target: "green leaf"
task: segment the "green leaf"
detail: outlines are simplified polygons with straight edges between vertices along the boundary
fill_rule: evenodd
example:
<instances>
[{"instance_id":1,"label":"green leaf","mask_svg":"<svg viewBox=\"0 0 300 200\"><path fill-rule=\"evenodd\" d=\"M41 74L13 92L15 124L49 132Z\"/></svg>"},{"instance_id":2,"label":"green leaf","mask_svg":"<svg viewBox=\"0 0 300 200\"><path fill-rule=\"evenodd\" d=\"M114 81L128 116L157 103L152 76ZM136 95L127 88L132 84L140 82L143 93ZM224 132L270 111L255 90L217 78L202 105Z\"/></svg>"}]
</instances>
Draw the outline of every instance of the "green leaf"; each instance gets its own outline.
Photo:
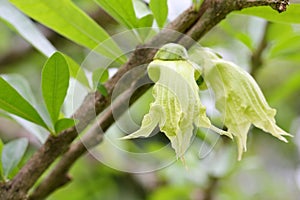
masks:
<instances>
[{"instance_id":1,"label":"green leaf","mask_svg":"<svg viewBox=\"0 0 300 200\"><path fill-rule=\"evenodd\" d=\"M0 108L10 113L18 116L32 122L41 126L47 129L49 128L47 126L39 114L31 104L26 100L9 84L1 77L0 78L0 91L6 91L4 92L0 92Z\"/></svg>"},{"instance_id":2,"label":"green leaf","mask_svg":"<svg viewBox=\"0 0 300 200\"><path fill-rule=\"evenodd\" d=\"M14 89L16 89L19 94L25 99L36 109L43 119L48 126L49 128L51 125L49 117L49 116L45 107L43 104L37 102L34 94L28 82L23 76L16 74L6 74L2 76ZM6 113L5 117L17 123L18 123L26 129L33 135L39 139L39 141L43 143L48 135L45 130L41 129L42 128L36 125L37 124L30 123L18 117L15 117Z\"/></svg>"},{"instance_id":3,"label":"green leaf","mask_svg":"<svg viewBox=\"0 0 300 200\"><path fill-rule=\"evenodd\" d=\"M64 54L64 56L68 64L70 75L72 77L82 84L84 86L90 89L91 88L88 80L86 76L85 72L73 59L68 56Z\"/></svg>"},{"instance_id":4,"label":"green leaf","mask_svg":"<svg viewBox=\"0 0 300 200\"><path fill-rule=\"evenodd\" d=\"M300 14L300 5L298 4L290 4L292 5L288 6L287 11L282 13L279 13L268 6L262 7L255 7L244 9L241 11L237 11L234 13L242 14L251 15L263 18L270 21L284 23L300 23L299 12Z\"/></svg>"},{"instance_id":5,"label":"green leaf","mask_svg":"<svg viewBox=\"0 0 300 200\"><path fill-rule=\"evenodd\" d=\"M2 75L2 76L13 88L17 90L20 95L29 102L33 105L36 105L37 103L34 93L33 93L29 84L27 80L22 76L18 74L4 74L6 75Z\"/></svg>"},{"instance_id":6,"label":"green leaf","mask_svg":"<svg viewBox=\"0 0 300 200\"><path fill-rule=\"evenodd\" d=\"M284 102L286 99L287 98L298 91L299 91L300 87L300 72L294 74L290 77L284 82L275 89L272 92L269 99L269 102L273 104L280 102Z\"/></svg>"},{"instance_id":7,"label":"green leaf","mask_svg":"<svg viewBox=\"0 0 300 200\"><path fill-rule=\"evenodd\" d=\"M97 86L97 90L101 93L99 94L102 94L105 98L108 94L107 90L103 84L99 82Z\"/></svg>"},{"instance_id":8,"label":"green leaf","mask_svg":"<svg viewBox=\"0 0 300 200\"><path fill-rule=\"evenodd\" d=\"M242 43L247 47L250 49L248 50L253 50L253 42L251 38L250 34L245 33L236 29L228 20L224 20L220 25L225 32L229 35L233 37Z\"/></svg>"},{"instance_id":9,"label":"green leaf","mask_svg":"<svg viewBox=\"0 0 300 200\"><path fill-rule=\"evenodd\" d=\"M152 27L153 22L154 18L153 15L149 9L146 5L145 2L138 0L133 0L134 7L136 11L137 20L136 22L136 26L139 38L139 42L144 43L148 36L151 30L149 27Z\"/></svg>"},{"instance_id":10,"label":"green leaf","mask_svg":"<svg viewBox=\"0 0 300 200\"><path fill-rule=\"evenodd\" d=\"M103 29L85 13L76 6L72 1L68 0L29 0L25 1L21 0L10 0L12 3L29 16L34 19L49 27L62 35L79 44L92 49L96 47L102 42L110 37L108 33ZM118 55L123 54L116 43L111 40L104 43L107 45L102 48L97 48L96 52L97 51L107 57L115 59ZM122 57L118 61L125 62L126 58Z\"/></svg>"},{"instance_id":11,"label":"green leaf","mask_svg":"<svg viewBox=\"0 0 300 200\"><path fill-rule=\"evenodd\" d=\"M168 9L167 0L151 0L149 4L150 8L152 11L155 19L159 27L162 28L164 25L167 19L168 13Z\"/></svg>"},{"instance_id":12,"label":"green leaf","mask_svg":"<svg viewBox=\"0 0 300 200\"><path fill-rule=\"evenodd\" d=\"M148 31L138 29L138 28L147 27L151 27L153 22L153 16L149 9L148 8L145 3L139 0L95 0L99 5L101 7L107 12L117 21L129 29L137 29L138 36L142 37L138 39L141 41L142 43L149 33L149 29L146 30Z\"/></svg>"},{"instance_id":13,"label":"green leaf","mask_svg":"<svg viewBox=\"0 0 300 200\"><path fill-rule=\"evenodd\" d=\"M58 119L61 107L63 103L68 90L69 82L69 71L67 62L63 54L56 52L49 58L43 68L42 73L42 92L45 104L50 115L53 126Z\"/></svg>"},{"instance_id":14,"label":"green leaf","mask_svg":"<svg viewBox=\"0 0 300 200\"><path fill-rule=\"evenodd\" d=\"M24 155L28 145L28 140L25 138L21 138L12 141L4 145L2 152L2 161L4 177L7 178L11 172L15 169L21 160Z\"/></svg>"},{"instance_id":15,"label":"green leaf","mask_svg":"<svg viewBox=\"0 0 300 200\"><path fill-rule=\"evenodd\" d=\"M4 145L0 137L0 183L3 179L4 181L4 175L2 163L2 153Z\"/></svg>"},{"instance_id":16,"label":"green leaf","mask_svg":"<svg viewBox=\"0 0 300 200\"><path fill-rule=\"evenodd\" d=\"M193 0L193 6L195 11L199 11L201 4L203 0Z\"/></svg>"},{"instance_id":17,"label":"green leaf","mask_svg":"<svg viewBox=\"0 0 300 200\"><path fill-rule=\"evenodd\" d=\"M107 69L103 68L99 68L94 71L93 72L92 78L93 82L94 89L95 88L97 87L99 82L102 83L106 82L107 81L109 77L109 73Z\"/></svg>"},{"instance_id":18,"label":"green leaf","mask_svg":"<svg viewBox=\"0 0 300 200\"><path fill-rule=\"evenodd\" d=\"M0 0L0 18L1 18L14 27L17 32L38 50L46 56L49 57L55 50L55 49L52 45L37 28L31 20L23 14L6 0Z\"/></svg>"},{"instance_id":19,"label":"green leaf","mask_svg":"<svg viewBox=\"0 0 300 200\"><path fill-rule=\"evenodd\" d=\"M150 15L146 15L139 19L138 24L139 27L151 27L153 22L153 15L149 14ZM139 32L139 29L138 30Z\"/></svg>"},{"instance_id":20,"label":"green leaf","mask_svg":"<svg viewBox=\"0 0 300 200\"><path fill-rule=\"evenodd\" d=\"M153 22L153 15L149 14L150 15L145 15L145 16L139 19L138 24L139 27L151 27ZM151 30L150 28L141 28L137 29L137 31L140 37L140 42L144 42L147 38L148 37Z\"/></svg>"},{"instance_id":21,"label":"green leaf","mask_svg":"<svg viewBox=\"0 0 300 200\"><path fill-rule=\"evenodd\" d=\"M235 36L238 40L251 50L253 50L254 49L253 44L252 38L248 34L240 32L241 33L236 33Z\"/></svg>"},{"instance_id":22,"label":"green leaf","mask_svg":"<svg viewBox=\"0 0 300 200\"><path fill-rule=\"evenodd\" d=\"M295 35L296 33L295 32L292 24L274 23L269 23L268 26L267 38L268 42L272 42L273 43L275 41L285 40L285 39ZM280 34L277 33L281 32L280 33Z\"/></svg>"},{"instance_id":23,"label":"green leaf","mask_svg":"<svg viewBox=\"0 0 300 200\"><path fill-rule=\"evenodd\" d=\"M294 35L296 36L291 35L290 36L286 38L281 40L274 44L272 48L270 49L269 54L270 58L287 57L292 55L293 54L298 54L296 55L299 59L300 41L300 35ZM290 60L289 58L288 60Z\"/></svg>"},{"instance_id":24,"label":"green leaf","mask_svg":"<svg viewBox=\"0 0 300 200\"><path fill-rule=\"evenodd\" d=\"M121 24L125 26L130 29L137 28L137 22L138 20L135 13L133 4L132 0L95 0L99 5L101 7L108 13L116 20Z\"/></svg>"},{"instance_id":25,"label":"green leaf","mask_svg":"<svg viewBox=\"0 0 300 200\"><path fill-rule=\"evenodd\" d=\"M78 121L79 120L75 120L70 118L65 118L58 120L55 124L55 132L58 133L59 133L64 130L74 126Z\"/></svg>"}]
</instances>

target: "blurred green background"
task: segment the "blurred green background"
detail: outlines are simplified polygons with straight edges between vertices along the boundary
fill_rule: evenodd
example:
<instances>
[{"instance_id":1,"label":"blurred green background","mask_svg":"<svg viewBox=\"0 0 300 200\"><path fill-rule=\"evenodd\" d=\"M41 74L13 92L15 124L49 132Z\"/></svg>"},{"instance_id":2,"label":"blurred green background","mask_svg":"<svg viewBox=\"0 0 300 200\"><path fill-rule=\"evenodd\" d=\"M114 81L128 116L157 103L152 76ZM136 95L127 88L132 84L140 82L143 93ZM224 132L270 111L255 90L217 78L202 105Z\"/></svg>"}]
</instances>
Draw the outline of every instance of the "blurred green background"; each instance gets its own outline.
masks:
<instances>
[{"instance_id":1,"label":"blurred green background","mask_svg":"<svg viewBox=\"0 0 300 200\"><path fill-rule=\"evenodd\" d=\"M260 18L233 13L224 20L203 37L199 42L203 46L212 48L222 55L224 59L232 61L245 69L252 74L262 89L270 105L277 109L277 121L278 125L295 136L286 144L255 128L250 129L248 143L248 151L244 153L242 161L236 161L236 149L234 141L215 136L207 136L212 143L202 140L203 133L197 134L194 142L186 156L186 167L179 161L171 162L154 171L139 173L129 173L118 170L118 165L123 165L121 156L115 151L106 142L112 134L122 134L122 125L117 123L108 131L103 143L94 150L99 153L104 152L112 159L114 164L104 163L95 158L95 153L84 156L75 164L70 173L74 180L68 185L54 193L49 199L53 200L68 199L76 200L121 199L136 200L140 199L157 200L174 200L178 199L207 200L211 199L220 200L264 200L268 199L277 200L287 199L292 200L298 200L300 195L299 141L300 115L300 25L270 22ZM4 22L0 21L0 74L7 74L16 73L25 77L36 95L40 98L40 76L42 67L46 59L43 55L35 50ZM5 118L0 118L0 136L4 143L18 137L26 137L30 139L30 145L23 162L41 145L36 138L18 124ZM78 62L81 63L89 53L89 51L60 36L41 25L40 27L58 50L64 52ZM124 28L102 11L91 1L74 1L88 13L112 35L122 32ZM150 91L141 98L131 109L131 115L138 124L149 107L152 98ZM169 21L179 15L191 2L181 3L175 1L169 1ZM155 149L167 143L166 138L137 140L146 148ZM174 158L173 154L167 151L157 159L160 161L170 155ZM210 108L212 103L207 101L207 107Z\"/></svg>"}]
</instances>

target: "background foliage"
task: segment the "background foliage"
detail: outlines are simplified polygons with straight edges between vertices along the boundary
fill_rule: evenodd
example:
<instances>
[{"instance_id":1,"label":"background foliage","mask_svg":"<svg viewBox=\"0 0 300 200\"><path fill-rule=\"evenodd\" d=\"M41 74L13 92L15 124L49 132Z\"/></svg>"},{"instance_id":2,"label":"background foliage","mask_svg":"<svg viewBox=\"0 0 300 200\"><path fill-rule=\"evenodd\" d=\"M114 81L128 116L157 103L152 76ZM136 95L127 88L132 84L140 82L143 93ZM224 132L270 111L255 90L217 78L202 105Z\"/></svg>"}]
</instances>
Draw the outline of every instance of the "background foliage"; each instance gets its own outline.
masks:
<instances>
[{"instance_id":1,"label":"background foliage","mask_svg":"<svg viewBox=\"0 0 300 200\"><path fill-rule=\"evenodd\" d=\"M74 166L71 171L74 180L66 187L55 192L49 199L147 199L151 200L166 199L211 199L210 194L216 199L229 200L240 199L296 199L300 196L299 159L299 123L300 105L298 99L300 95L300 29L299 22L300 5L292 4L285 13L279 14L268 7L251 8L232 13L199 41L201 45L213 48L226 59L232 61L250 72L258 82L271 106L277 109L277 121L280 126L295 136L287 145L254 128L249 133L248 150L240 163L236 159L236 150L233 142L225 139L219 139L211 152L205 150L205 145L216 138L206 138L203 142L201 132L197 136L200 142L192 146L186 156L187 170L179 161L169 166L154 172L135 174L121 172L103 164L90 155L82 157ZM165 1L150 0L149 7L141 1L103 1L63 0L58 3L52 0L32 0L28 1L10 0L27 15L27 17L6 0L0 0L0 72L11 85L15 86L16 91L5 89L0 78L0 103L10 95L14 97L14 92L18 91L24 97L10 103L21 107L17 109L31 114L32 120L18 115L43 127L55 134L72 125L68 118L73 111L65 95L69 83L62 82L69 79L67 73L81 83L86 93L100 87L100 93L105 94L105 90L100 85L107 80L108 71L97 71L92 67L83 72L76 63L80 64L94 47L114 34L137 28L156 26L160 28L180 14L183 10L192 4L188 1L181 3L175 0ZM1 163L0 172L2 180L12 178L18 170L41 145L46 139L48 132L42 128L10 115L0 110L0 151ZM132 108L132 117L139 122L149 106L151 96L148 92ZM122 46L110 40L95 51L112 59L122 52ZM55 103L48 101L47 94L55 86L48 83L61 84ZM135 35L140 43L155 34L138 28ZM154 140L145 144L146 148L155 148L165 139L160 137L160 141ZM59 74L54 69L58 58L65 66ZM108 130L107 137L114 133L123 133L117 126L113 126ZM105 141L98 148L105 153L112 151ZM112 67L113 68L126 61L126 56L121 56ZM105 74L100 82L87 80L90 74L98 79ZM57 53L47 59L56 49L64 53ZM206 104L209 112L212 104L209 100ZM25 106L24 101L31 102L31 106ZM114 70L109 69L110 77ZM107 12L99 10L99 6ZM49 38L44 38L41 32ZM79 101L84 97L78 96ZM50 27L54 32L44 26ZM92 16L95 21L87 16ZM64 121L57 125L60 120ZM30 20L28 16L35 20Z\"/></svg>"}]
</instances>

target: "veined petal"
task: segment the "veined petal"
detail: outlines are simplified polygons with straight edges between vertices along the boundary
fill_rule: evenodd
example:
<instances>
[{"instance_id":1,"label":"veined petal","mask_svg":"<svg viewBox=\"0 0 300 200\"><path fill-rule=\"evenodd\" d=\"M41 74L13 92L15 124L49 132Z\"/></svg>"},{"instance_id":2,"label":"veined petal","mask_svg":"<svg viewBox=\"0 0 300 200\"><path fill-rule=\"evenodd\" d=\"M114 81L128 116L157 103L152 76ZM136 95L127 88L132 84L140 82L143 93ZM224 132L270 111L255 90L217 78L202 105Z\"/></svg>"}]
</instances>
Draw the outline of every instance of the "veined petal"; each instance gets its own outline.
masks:
<instances>
[{"instance_id":1,"label":"veined petal","mask_svg":"<svg viewBox=\"0 0 300 200\"><path fill-rule=\"evenodd\" d=\"M183 156L184 154L190 145L191 141L191 139L193 136L193 126L189 126L188 129L180 130L180 129L178 130L176 135L171 136L167 136L170 141L171 141L171 145L174 150L175 150L176 156L178 158L184 157Z\"/></svg>"},{"instance_id":2,"label":"veined petal","mask_svg":"<svg viewBox=\"0 0 300 200\"><path fill-rule=\"evenodd\" d=\"M282 129L276 125L276 122L274 118L270 118L269 121L257 121L253 122L254 125L259 128L265 131L270 133L275 137L276 137L281 140L285 142L288 142L286 138L282 136L288 136L293 137L293 136L286 132Z\"/></svg>"},{"instance_id":3,"label":"veined petal","mask_svg":"<svg viewBox=\"0 0 300 200\"><path fill-rule=\"evenodd\" d=\"M216 107L221 112L224 117L224 123L227 127L229 132L235 136L238 146L238 158L241 160L242 152L246 150L247 133L252 123L257 127L269 133L283 141L288 141L282 136L292 136L277 126L275 120L276 110L269 106L260 88L251 75L233 63L221 59L210 50L204 48L196 52L198 57L194 57L194 61L198 61L203 64L204 79L208 85L208 86L212 88L216 97Z\"/></svg>"},{"instance_id":4,"label":"veined petal","mask_svg":"<svg viewBox=\"0 0 300 200\"><path fill-rule=\"evenodd\" d=\"M181 157L187 149L189 147L193 133L195 118L201 115L201 127L210 127L210 122L205 113L205 107L201 104L198 93L198 87L195 81L194 76L195 70L192 64L186 61L163 61L157 60L148 65L148 71L151 78L153 70L157 76L158 72L159 67L159 77L153 89L153 94L155 98L155 103L156 103L162 106L165 114L165 122L159 124L161 132L162 130L170 140L172 146L176 153L177 157Z\"/></svg>"},{"instance_id":5,"label":"veined petal","mask_svg":"<svg viewBox=\"0 0 300 200\"><path fill-rule=\"evenodd\" d=\"M161 108L159 105L153 105L153 103L150 107L150 109L149 113L144 116L143 118L141 127L136 132L132 133L131 134L121 138L119 139L131 139L141 137L149 137L149 136L158 124L158 123L160 119L162 109Z\"/></svg>"},{"instance_id":6,"label":"veined petal","mask_svg":"<svg viewBox=\"0 0 300 200\"><path fill-rule=\"evenodd\" d=\"M232 138L231 133L221 130L216 127L212 126L210 121L206 114L206 108L201 102L199 96L199 88L196 81L200 76L202 72L202 68L188 60L187 52L183 46L175 44L167 44L161 48L155 56L153 61L147 66L148 74L151 80L155 82L152 92L155 99L150 108L150 112L144 118L140 130L128 136L124 137L126 139L143 136L146 137L150 135L158 122L160 130L170 139L172 147L174 148L177 158L182 157L189 146L193 135L194 125L201 127L210 128L220 134L224 134ZM154 105L158 108L160 109L154 109Z\"/></svg>"}]
</instances>

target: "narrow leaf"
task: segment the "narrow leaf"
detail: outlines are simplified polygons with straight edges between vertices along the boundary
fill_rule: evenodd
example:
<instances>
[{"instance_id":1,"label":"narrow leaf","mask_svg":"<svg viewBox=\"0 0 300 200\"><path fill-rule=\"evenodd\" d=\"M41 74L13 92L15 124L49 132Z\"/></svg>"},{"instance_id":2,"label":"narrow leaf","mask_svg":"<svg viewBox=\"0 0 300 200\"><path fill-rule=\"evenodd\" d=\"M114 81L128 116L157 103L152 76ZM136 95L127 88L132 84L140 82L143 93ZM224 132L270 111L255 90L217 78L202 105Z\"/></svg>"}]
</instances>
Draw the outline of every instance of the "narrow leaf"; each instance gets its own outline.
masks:
<instances>
[{"instance_id":1,"label":"narrow leaf","mask_svg":"<svg viewBox=\"0 0 300 200\"><path fill-rule=\"evenodd\" d=\"M152 15L153 17L153 15L151 11L145 2L146 1L136 0L132 0L133 2L133 4L137 21L138 21L142 18L148 15Z\"/></svg>"},{"instance_id":2,"label":"narrow leaf","mask_svg":"<svg viewBox=\"0 0 300 200\"><path fill-rule=\"evenodd\" d=\"M150 8L152 11L155 19L157 23L160 28L164 28L163 27L167 19L168 13L168 9L167 0L151 0L149 4Z\"/></svg>"},{"instance_id":3,"label":"narrow leaf","mask_svg":"<svg viewBox=\"0 0 300 200\"><path fill-rule=\"evenodd\" d=\"M47 126L41 117L32 105L27 101L9 84L1 77L0 78L0 109L2 109L10 113L18 116L32 122L41 126L47 129L48 129Z\"/></svg>"},{"instance_id":4,"label":"narrow leaf","mask_svg":"<svg viewBox=\"0 0 300 200\"><path fill-rule=\"evenodd\" d=\"M292 4L290 5L289 5L286 12L280 13L277 12L270 7L269 6L261 7L253 7L245 9L244 10L235 12L235 13L242 14L251 15L263 18L270 21L282 23L300 23L299 12L300 14L300 4Z\"/></svg>"},{"instance_id":5,"label":"narrow leaf","mask_svg":"<svg viewBox=\"0 0 300 200\"><path fill-rule=\"evenodd\" d=\"M153 22L154 18L153 15L150 10L146 5L145 2L138 0L133 0L135 11L136 9L137 22L137 26L135 27L139 29L136 30L139 32L140 36L146 38L146 37L151 29L149 29L149 27L152 27ZM139 28L148 28L144 30ZM143 31L138 31L141 30Z\"/></svg>"},{"instance_id":6,"label":"narrow leaf","mask_svg":"<svg viewBox=\"0 0 300 200\"><path fill-rule=\"evenodd\" d=\"M84 86L90 89L91 88L88 80L84 70L71 58L68 56L64 54L64 56L68 64L70 75L72 77L82 84Z\"/></svg>"},{"instance_id":7,"label":"narrow leaf","mask_svg":"<svg viewBox=\"0 0 300 200\"><path fill-rule=\"evenodd\" d=\"M98 93L99 91L101 95L102 94L105 98L108 94L107 89L106 88L103 84L99 82L97 86Z\"/></svg>"},{"instance_id":8,"label":"narrow leaf","mask_svg":"<svg viewBox=\"0 0 300 200\"><path fill-rule=\"evenodd\" d=\"M42 73L42 92L45 104L50 115L53 125L55 124L58 119L61 107L64 101L67 91L69 84L69 71L67 62L64 56L60 52L56 52L49 58L43 68Z\"/></svg>"},{"instance_id":9,"label":"narrow leaf","mask_svg":"<svg viewBox=\"0 0 300 200\"><path fill-rule=\"evenodd\" d=\"M133 0L95 0L99 5L101 7L108 13L116 20L121 24L125 26L130 29L135 28L137 28L137 20L138 20L135 13L134 8L132 1Z\"/></svg>"},{"instance_id":10,"label":"narrow leaf","mask_svg":"<svg viewBox=\"0 0 300 200\"><path fill-rule=\"evenodd\" d=\"M221 26L224 31L229 35L240 41L242 43L250 49L248 50L253 50L253 42L249 34L245 33L241 31L238 31L231 23L227 21L223 21L220 26Z\"/></svg>"},{"instance_id":11,"label":"narrow leaf","mask_svg":"<svg viewBox=\"0 0 300 200\"><path fill-rule=\"evenodd\" d=\"M33 93L29 84L27 80L22 76L18 74L4 74L6 75L2 75L2 76L13 88L17 90L20 95L29 102L33 105L35 106L37 103L34 93Z\"/></svg>"},{"instance_id":12,"label":"narrow leaf","mask_svg":"<svg viewBox=\"0 0 300 200\"><path fill-rule=\"evenodd\" d=\"M3 167L4 177L7 178L11 172L15 169L21 160L24 155L28 145L28 141L26 138L22 138L20 139L14 140L4 145L2 153L2 163Z\"/></svg>"},{"instance_id":13,"label":"narrow leaf","mask_svg":"<svg viewBox=\"0 0 300 200\"><path fill-rule=\"evenodd\" d=\"M297 32L294 31L293 24L274 23L269 23L268 26L268 31L267 38L268 42L270 42L274 43L274 41L279 41L284 40L289 37L297 35ZM280 34L277 33L280 32Z\"/></svg>"},{"instance_id":14,"label":"narrow leaf","mask_svg":"<svg viewBox=\"0 0 300 200\"><path fill-rule=\"evenodd\" d=\"M55 132L58 133L59 133L64 130L74 126L75 124L76 126L77 120L72 119L68 118L64 118L59 120L55 123Z\"/></svg>"},{"instance_id":15,"label":"narrow leaf","mask_svg":"<svg viewBox=\"0 0 300 200\"><path fill-rule=\"evenodd\" d=\"M62 35L79 44L92 49L96 47L102 42L109 38L109 34L94 21L85 13L76 6L72 1L68 0L29 0L25 1L21 0L10 0L12 3L29 16L34 19L49 27ZM106 46L102 48L97 48L97 51L105 56L115 59L119 55L122 53L117 44L111 40L106 42ZM125 62L125 58L123 57L118 60L124 62Z\"/></svg>"},{"instance_id":16,"label":"narrow leaf","mask_svg":"<svg viewBox=\"0 0 300 200\"><path fill-rule=\"evenodd\" d=\"M36 109L43 119L48 126L49 128L51 125L50 118L44 105L39 102L40 103L38 103L32 90L28 82L23 76L16 74L9 74L7 75L3 75L2 77L14 87L23 98L30 102L32 106ZM35 124L29 122L19 117L7 114L6 117L7 118L14 121L22 126L38 139L41 143L43 143L48 135L48 132Z\"/></svg>"},{"instance_id":17,"label":"narrow leaf","mask_svg":"<svg viewBox=\"0 0 300 200\"><path fill-rule=\"evenodd\" d=\"M52 45L41 33L30 19L23 14L6 0L0 0L0 18L1 18L14 27L19 34L31 44L38 50L46 56L49 57L55 50L55 49Z\"/></svg>"},{"instance_id":18,"label":"narrow leaf","mask_svg":"<svg viewBox=\"0 0 300 200\"><path fill-rule=\"evenodd\" d=\"M97 87L99 82L102 83L103 83L108 80L109 76L108 70L104 68L100 68L96 69L94 72L93 70L92 79L94 88L96 88Z\"/></svg>"},{"instance_id":19,"label":"narrow leaf","mask_svg":"<svg viewBox=\"0 0 300 200\"><path fill-rule=\"evenodd\" d=\"M298 35L292 36L294 35L290 35L286 38L282 39L273 45L271 49L270 48L269 56L272 58L284 57L289 56L293 54L296 54L297 57L299 57L300 43L300 36Z\"/></svg>"},{"instance_id":20,"label":"narrow leaf","mask_svg":"<svg viewBox=\"0 0 300 200\"><path fill-rule=\"evenodd\" d=\"M146 15L139 19L138 24L138 26L142 28L144 27L148 28L146 27L151 27L153 22L153 15L149 14L150 15Z\"/></svg>"},{"instance_id":21,"label":"narrow leaf","mask_svg":"<svg viewBox=\"0 0 300 200\"><path fill-rule=\"evenodd\" d=\"M141 27L141 28L137 29L137 31L140 37L140 42L145 42L149 36L151 29L149 28L143 28L144 27L151 27L153 23L153 15L149 14L150 15L147 15L143 17L138 20L138 26Z\"/></svg>"}]
</instances>

